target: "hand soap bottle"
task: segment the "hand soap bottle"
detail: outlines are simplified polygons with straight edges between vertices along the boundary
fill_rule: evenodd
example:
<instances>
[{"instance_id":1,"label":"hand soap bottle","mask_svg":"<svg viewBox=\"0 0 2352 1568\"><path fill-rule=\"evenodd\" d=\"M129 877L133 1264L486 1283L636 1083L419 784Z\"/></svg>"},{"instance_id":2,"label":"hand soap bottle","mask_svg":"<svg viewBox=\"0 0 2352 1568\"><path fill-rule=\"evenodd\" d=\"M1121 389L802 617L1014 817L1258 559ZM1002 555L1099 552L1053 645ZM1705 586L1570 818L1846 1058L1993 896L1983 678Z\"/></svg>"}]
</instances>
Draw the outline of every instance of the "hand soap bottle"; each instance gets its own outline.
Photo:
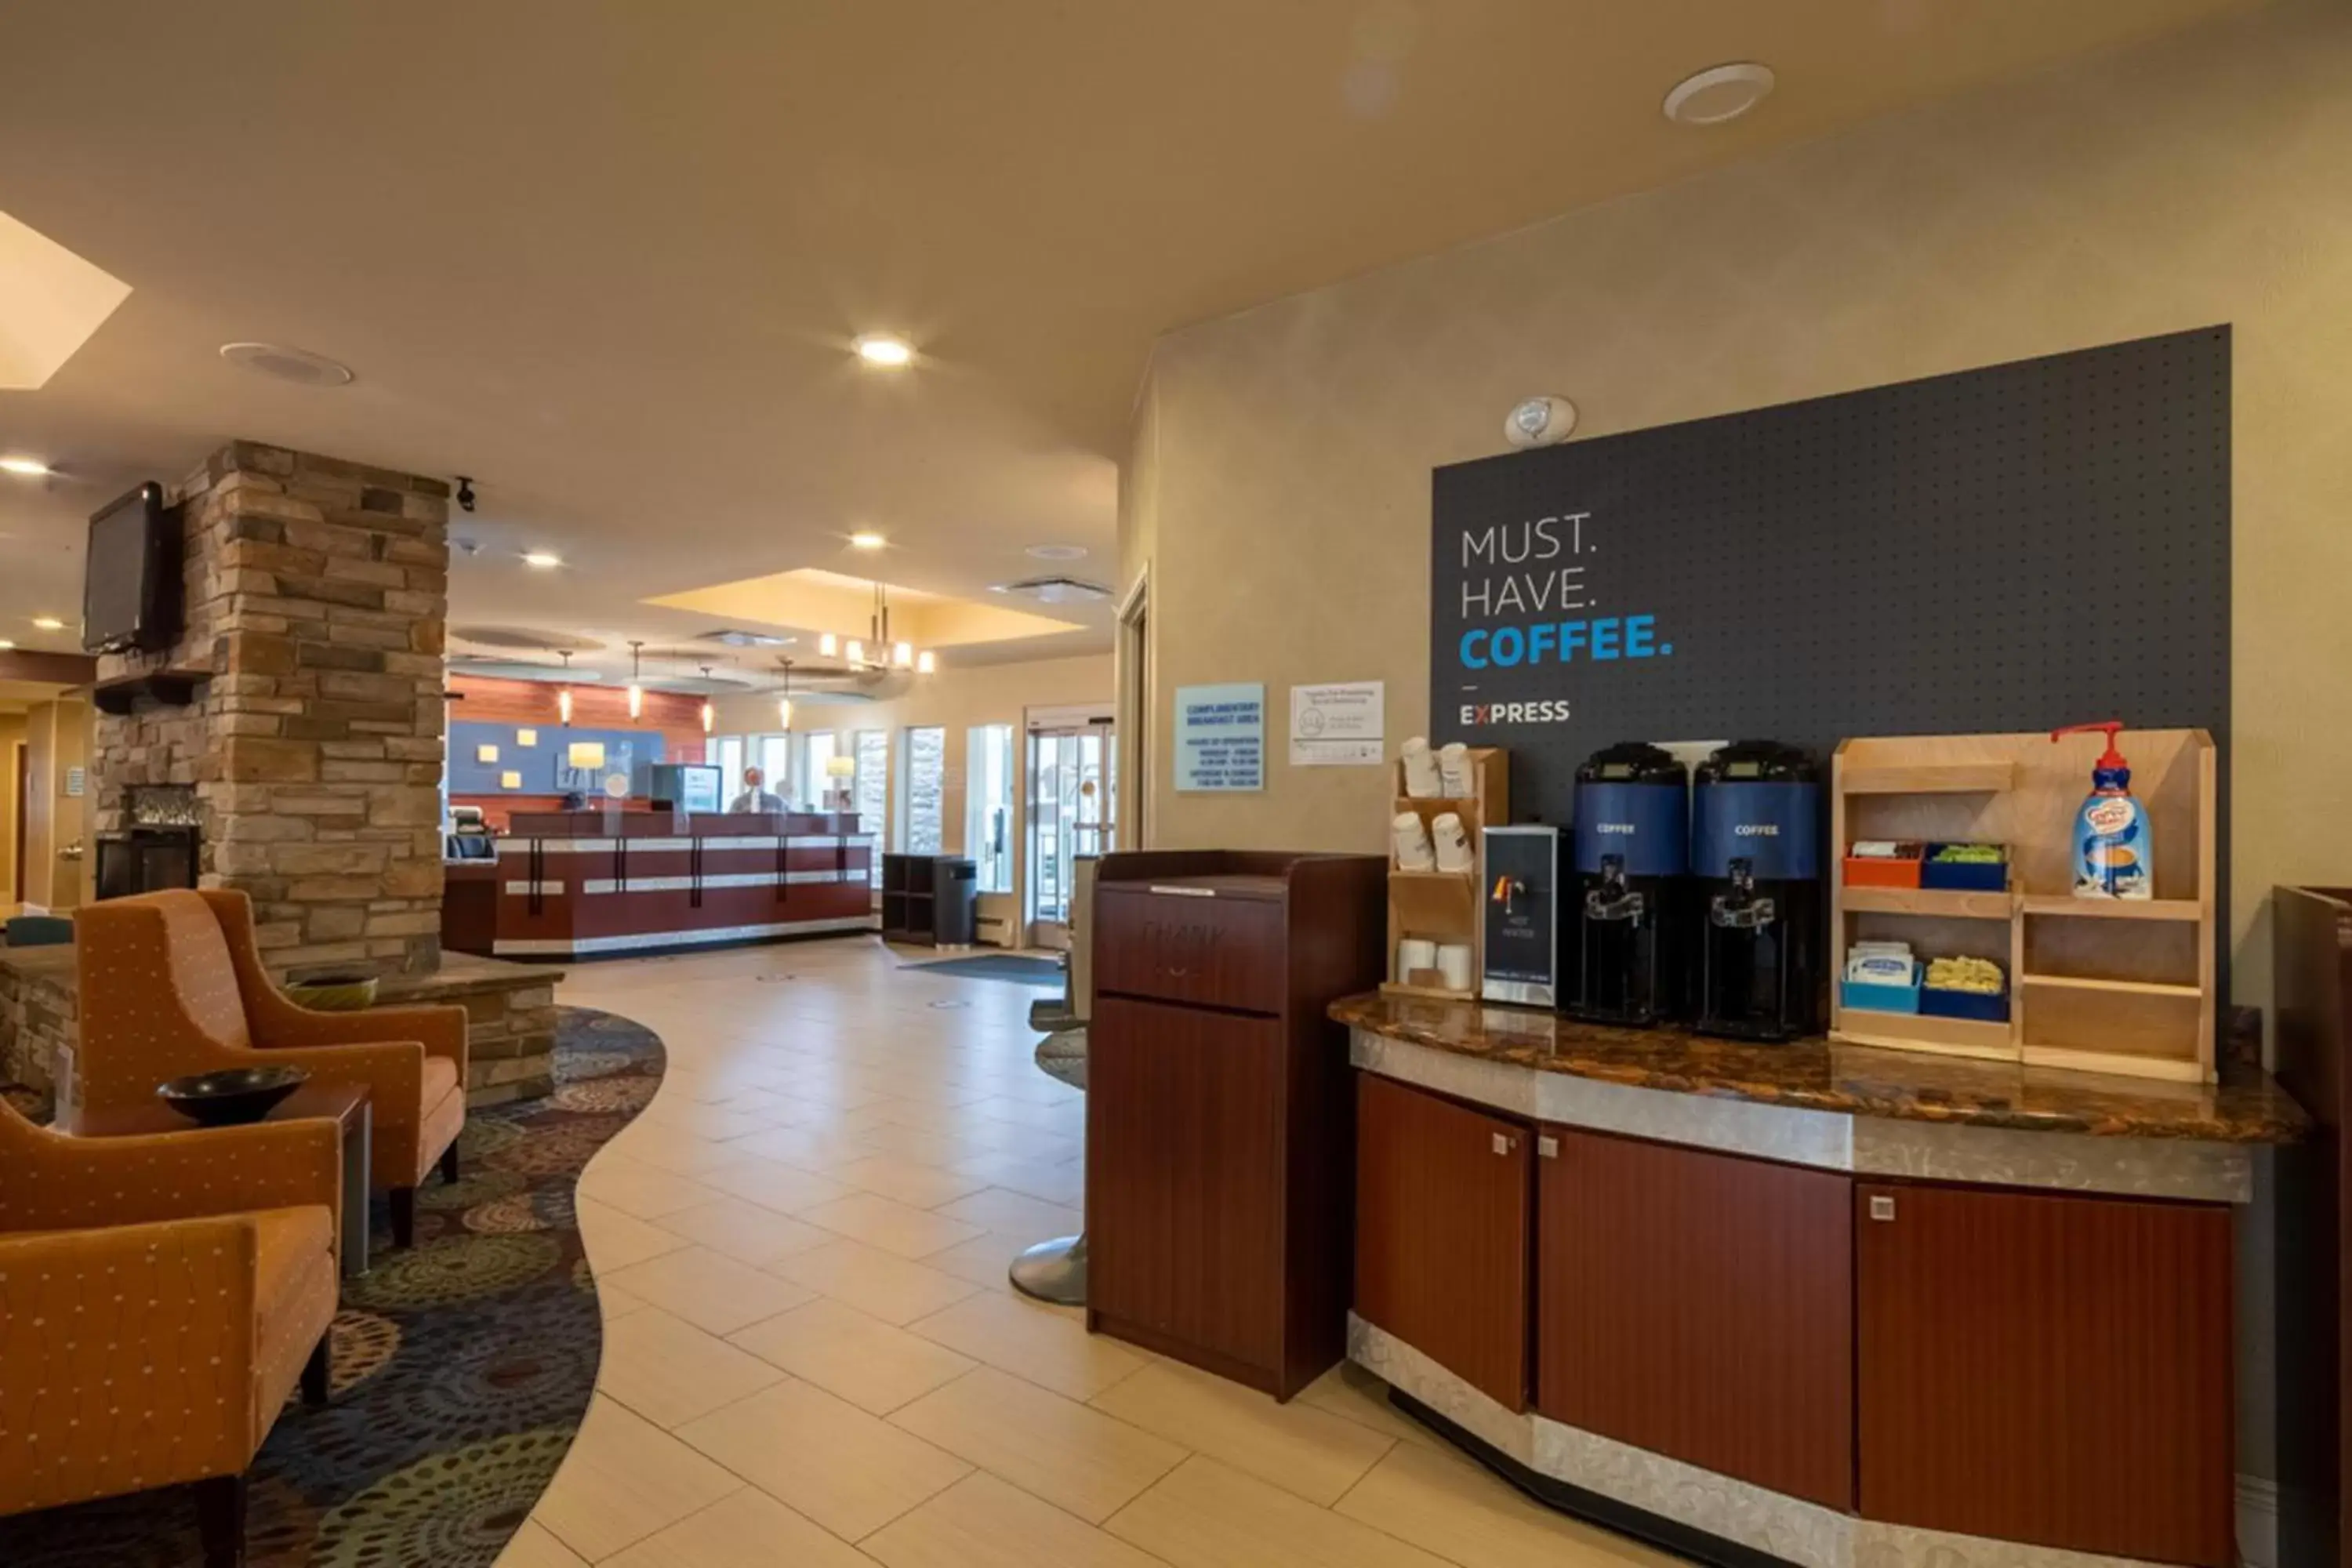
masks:
<instances>
[{"instance_id":1,"label":"hand soap bottle","mask_svg":"<svg viewBox=\"0 0 2352 1568\"><path fill-rule=\"evenodd\" d=\"M2104 731L2107 738L2105 751L2094 766L2093 791L2084 801L2076 816L2069 848L2074 897L2142 900L2152 900L2152 833L2146 809L2129 793L2130 768L2115 743L2121 721L2105 721L2068 726L2052 732L2052 742L2072 733Z\"/></svg>"}]
</instances>

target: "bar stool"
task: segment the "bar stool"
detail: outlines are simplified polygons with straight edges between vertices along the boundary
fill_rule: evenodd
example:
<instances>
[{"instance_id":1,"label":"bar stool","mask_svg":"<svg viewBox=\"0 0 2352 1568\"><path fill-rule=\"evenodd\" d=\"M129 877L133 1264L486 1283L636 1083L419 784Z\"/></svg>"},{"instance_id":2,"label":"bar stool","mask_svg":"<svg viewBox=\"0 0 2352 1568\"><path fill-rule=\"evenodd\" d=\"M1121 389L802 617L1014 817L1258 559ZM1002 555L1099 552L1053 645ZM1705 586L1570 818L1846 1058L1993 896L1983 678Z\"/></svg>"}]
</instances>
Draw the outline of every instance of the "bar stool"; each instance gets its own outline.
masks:
<instances>
[{"instance_id":1,"label":"bar stool","mask_svg":"<svg viewBox=\"0 0 2352 1568\"><path fill-rule=\"evenodd\" d=\"M1010 1279L1014 1287L1028 1296L1057 1305L1084 1306L1087 1297L1087 1250L1085 1233L1044 1241L1023 1251L1010 1266ZM1045 1036L1035 1051L1036 1065L1049 1076L1083 1092L1087 1086L1087 1030L1081 1026Z\"/></svg>"}]
</instances>

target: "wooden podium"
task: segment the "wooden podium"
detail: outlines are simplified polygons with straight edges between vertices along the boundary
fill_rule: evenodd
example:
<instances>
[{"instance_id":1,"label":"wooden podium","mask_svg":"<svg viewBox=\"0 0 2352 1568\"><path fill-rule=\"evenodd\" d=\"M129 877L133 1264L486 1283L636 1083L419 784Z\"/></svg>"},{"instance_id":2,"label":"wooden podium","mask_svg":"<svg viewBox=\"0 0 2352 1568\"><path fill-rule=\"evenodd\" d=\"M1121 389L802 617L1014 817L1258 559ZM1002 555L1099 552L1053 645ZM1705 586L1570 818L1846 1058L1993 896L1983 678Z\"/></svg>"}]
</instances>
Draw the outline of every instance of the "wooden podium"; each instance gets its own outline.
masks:
<instances>
[{"instance_id":1,"label":"wooden podium","mask_svg":"<svg viewBox=\"0 0 2352 1568\"><path fill-rule=\"evenodd\" d=\"M1384 974L1384 858L1234 851L1167 851L1112 855L1100 862L1094 911L1095 1007L1089 1032L1087 1216L1091 1250L1087 1327L1287 1399L1342 1357L1350 1284L1353 1112L1346 1031L1325 1016L1329 1002L1378 986Z\"/></svg>"}]
</instances>

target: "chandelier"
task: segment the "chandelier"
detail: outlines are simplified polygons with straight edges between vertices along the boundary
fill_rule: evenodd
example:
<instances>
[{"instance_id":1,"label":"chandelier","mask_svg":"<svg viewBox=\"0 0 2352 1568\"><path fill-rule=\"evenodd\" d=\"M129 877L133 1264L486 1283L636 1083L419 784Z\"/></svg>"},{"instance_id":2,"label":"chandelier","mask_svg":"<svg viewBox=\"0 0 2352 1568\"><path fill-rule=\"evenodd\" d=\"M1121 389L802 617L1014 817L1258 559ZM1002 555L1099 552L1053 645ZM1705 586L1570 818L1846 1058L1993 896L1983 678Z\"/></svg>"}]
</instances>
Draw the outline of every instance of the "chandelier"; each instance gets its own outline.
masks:
<instances>
[{"instance_id":1,"label":"chandelier","mask_svg":"<svg viewBox=\"0 0 2352 1568\"><path fill-rule=\"evenodd\" d=\"M827 630L818 637L818 653L824 658L841 658L854 668L873 670L905 669L919 674L932 674L938 666L933 650L918 648L910 641L892 639L887 589L877 580L872 583L874 599L866 637L842 637Z\"/></svg>"}]
</instances>

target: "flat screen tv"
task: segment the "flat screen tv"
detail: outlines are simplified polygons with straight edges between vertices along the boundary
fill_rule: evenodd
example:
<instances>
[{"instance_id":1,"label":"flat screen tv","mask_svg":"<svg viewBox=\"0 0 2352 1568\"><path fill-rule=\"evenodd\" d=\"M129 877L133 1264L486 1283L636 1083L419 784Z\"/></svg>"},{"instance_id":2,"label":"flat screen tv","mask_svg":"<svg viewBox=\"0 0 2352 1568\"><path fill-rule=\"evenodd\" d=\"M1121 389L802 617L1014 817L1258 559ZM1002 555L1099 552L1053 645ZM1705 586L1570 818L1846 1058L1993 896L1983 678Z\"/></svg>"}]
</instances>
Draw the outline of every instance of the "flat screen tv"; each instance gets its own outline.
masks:
<instances>
[{"instance_id":1,"label":"flat screen tv","mask_svg":"<svg viewBox=\"0 0 2352 1568\"><path fill-rule=\"evenodd\" d=\"M92 514L88 534L83 624L85 650L92 653L155 652L170 647L180 635L184 595L181 554L181 522L177 508L166 508L162 487L150 481Z\"/></svg>"}]
</instances>

